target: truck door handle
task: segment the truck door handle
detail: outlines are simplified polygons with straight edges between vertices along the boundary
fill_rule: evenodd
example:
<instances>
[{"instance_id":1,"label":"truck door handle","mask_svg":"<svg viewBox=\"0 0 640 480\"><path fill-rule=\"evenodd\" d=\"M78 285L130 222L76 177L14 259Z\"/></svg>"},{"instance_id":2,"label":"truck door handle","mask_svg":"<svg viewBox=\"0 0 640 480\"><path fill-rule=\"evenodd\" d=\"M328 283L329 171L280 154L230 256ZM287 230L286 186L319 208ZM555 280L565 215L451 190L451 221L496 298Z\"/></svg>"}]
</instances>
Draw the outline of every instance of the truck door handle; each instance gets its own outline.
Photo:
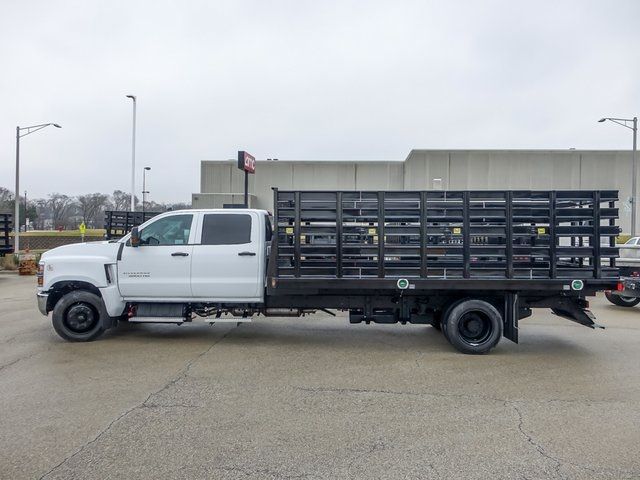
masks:
<instances>
[{"instance_id":1,"label":"truck door handle","mask_svg":"<svg viewBox=\"0 0 640 480\"><path fill-rule=\"evenodd\" d=\"M243 252L238 253L239 256L254 256L257 254L254 252L245 251Z\"/></svg>"},{"instance_id":2,"label":"truck door handle","mask_svg":"<svg viewBox=\"0 0 640 480\"><path fill-rule=\"evenodd\" d=\"M184 252L175 252L171 253L171 256L178 257L176 256L181 256L185 257L189 255L188 253Z\"/></svg>"}]
</instances>

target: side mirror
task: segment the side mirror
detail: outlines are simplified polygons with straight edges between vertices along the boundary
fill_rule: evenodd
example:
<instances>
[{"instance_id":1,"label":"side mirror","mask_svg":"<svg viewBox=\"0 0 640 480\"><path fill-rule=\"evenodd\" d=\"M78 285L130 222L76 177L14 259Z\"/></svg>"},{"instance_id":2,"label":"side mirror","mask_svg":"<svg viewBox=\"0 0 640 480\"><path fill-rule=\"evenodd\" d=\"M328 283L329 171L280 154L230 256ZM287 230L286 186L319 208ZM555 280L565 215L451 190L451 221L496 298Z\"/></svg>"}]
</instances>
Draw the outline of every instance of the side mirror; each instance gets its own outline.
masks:
<instances>
[{"instance_id":1,"label":"side mirror","mask_svg":"<svg viewBox=\"0 0 640 480\"><path fill-rule=\"evenodd\" d=\"M130 242L132 247L138 247L140 244L140 238L139 231L138 227L133 227L131 231Z\"/></svg>"}]
</instances>

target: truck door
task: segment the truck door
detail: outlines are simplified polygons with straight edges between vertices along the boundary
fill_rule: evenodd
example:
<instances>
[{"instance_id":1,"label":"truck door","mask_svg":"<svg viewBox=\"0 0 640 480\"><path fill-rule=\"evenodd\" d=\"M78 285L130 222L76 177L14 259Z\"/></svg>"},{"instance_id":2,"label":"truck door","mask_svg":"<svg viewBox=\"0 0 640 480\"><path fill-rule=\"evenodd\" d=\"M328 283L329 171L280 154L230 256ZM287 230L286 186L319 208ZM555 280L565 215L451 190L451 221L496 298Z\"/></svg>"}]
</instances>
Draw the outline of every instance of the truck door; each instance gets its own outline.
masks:
<instances>
[{"instance_id":1,"label":"truck door","mask_svg":"<svg viewBox=\"0 0 640 480\"><path fill-rule=\"evenodd\" d=\"M199 224L196 243L193 248L193 255L191 281L192 296L205 300L213 301L244 302L257 302L262 300L263 280L265 268L265 243L262 238L263 232L262 216L255 212L229 212L204 213Z\"/></svg>"},{"instance_id":2,"label":"truck door","mask_svg":"<svg viewBox=\"0 0 640 480\"><path fill-rule=\"evenodd\" d=\"M176 213L159 217L140 229L140 246L133 248L128 240L124 246L118 264L118 283L121 295L127 299L157 298L166 299L191 297L190 279L194 231L194 213Z\"/></svg>"}]
</instances>

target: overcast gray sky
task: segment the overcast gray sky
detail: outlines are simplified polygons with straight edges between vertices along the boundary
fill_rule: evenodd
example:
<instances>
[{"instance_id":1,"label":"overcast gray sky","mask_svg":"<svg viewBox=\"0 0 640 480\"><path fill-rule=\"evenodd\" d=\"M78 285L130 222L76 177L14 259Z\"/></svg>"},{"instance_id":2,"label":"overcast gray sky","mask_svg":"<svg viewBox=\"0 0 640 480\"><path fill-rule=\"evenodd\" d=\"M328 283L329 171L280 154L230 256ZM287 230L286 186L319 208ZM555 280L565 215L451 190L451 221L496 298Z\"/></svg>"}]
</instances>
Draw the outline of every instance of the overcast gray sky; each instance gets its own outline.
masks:
<instances>
[{"instance_id":1,"label":"overcast gray sky","mask_svg":"<svg viewBox=\"0 0 640 480\"><path fill-rule=\"evenodd\" d=\"M404 159L411 148L630 148L631 132L612 124L595 123L603 115L631 116L640 114L640 1L397 1L300 0L280 1L1 1L0 6L0 185L14 189L15 126L58 121L64 129L47 129L22 139L21 188L34 198L54 191L71 194L129 188L131 105L125 94L138 95L138 184L142 166L150 165L151 200L184 201L199 189L199 160L233 158L238 149L247 149L258 158L301 159Z\"/></svg>"}]
</instances>

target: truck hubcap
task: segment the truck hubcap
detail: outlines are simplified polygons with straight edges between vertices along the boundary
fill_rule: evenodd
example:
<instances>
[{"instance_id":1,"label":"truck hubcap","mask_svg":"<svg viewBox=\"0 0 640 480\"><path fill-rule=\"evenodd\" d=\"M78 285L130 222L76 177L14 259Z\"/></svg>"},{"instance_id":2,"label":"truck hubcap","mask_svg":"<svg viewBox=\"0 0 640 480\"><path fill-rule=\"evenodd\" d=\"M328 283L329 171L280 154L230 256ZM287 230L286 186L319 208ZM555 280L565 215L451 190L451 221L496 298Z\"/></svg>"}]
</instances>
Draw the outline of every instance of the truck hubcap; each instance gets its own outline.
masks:
<instances>
[{"instance_id":1,"label":"truck hubcap","mask_svg":"<svg viewBox=\"0 0 640 480\"><path fill-rule=\"evenodd\" d=\"M472 344L478 344L487 340L491 333L491 323L486 316L479 312L470 312L463 315L459 322L459 331L462 338L465 342Z\"/></svg>"},{"instance_id":2,"label":"truck hubcap","mask_svg":"<svg viewBox=\"0 0 640 480\"><path fill-rule=\"evenodd\" d=\"M86 303L79 303L69 307L64 324L71 330L77 333L83 333L90 330L95 324L97 320L97 316L94 309Z\"/></svg>"}]
</instances>

